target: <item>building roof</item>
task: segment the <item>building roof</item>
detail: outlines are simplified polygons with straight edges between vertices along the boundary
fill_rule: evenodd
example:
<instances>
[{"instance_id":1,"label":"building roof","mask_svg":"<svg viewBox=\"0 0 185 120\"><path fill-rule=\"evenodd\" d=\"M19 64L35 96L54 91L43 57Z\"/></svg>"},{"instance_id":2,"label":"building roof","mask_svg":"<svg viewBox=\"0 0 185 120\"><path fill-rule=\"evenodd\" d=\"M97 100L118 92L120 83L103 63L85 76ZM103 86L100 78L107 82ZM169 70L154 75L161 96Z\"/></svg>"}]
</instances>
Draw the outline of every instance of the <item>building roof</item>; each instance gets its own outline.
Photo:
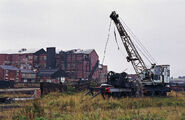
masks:
<instances>
[{"instance_id":1,"label":"building roof","mask_svg":"<svg viewBox=\"0 0 185 120\"><path fill-rule=\"evenodd\" d=\"M50 77L54 78L59 77L66 77L66 73L62 70L56 69L41 69L40 71L39 69L38 76L41 77Z\"/></svg>"},{"instance_id":2,"label":"building roof","mask_svg":"<svg viewBox=\"0 0 185 120\"><path fill-rule=\"evenodd\" d=\"M21 48L23 49L15 50L10 50L2 51L1 54L27 54L32 53L36 54L41 53L46 53L46 52L43 48L39 49L31 49Z\"/></svg>"},{"instance_id":3,"label":"building roof","mask_svg":"<svg viewBox=\"0 0 185 120\"><path fill-rule=\"evenodd\" d=\"M46 51L42 48L43 49L38 50L35 52L34 53L35 55L46 54Z\"/></svg>"},{"instance_id":4,"label":"building roof","mask_svg":"<svg viewBox=\"0 0 185 120\"><path fill-rule=\"evenodd\" d=\"M33 70L25 69L21 69L21 72L24 73L34 73L34 71Z\"/></svg>"},{"instance_id":5,"label":"building roof","mask_svg":"<svg viewBox=\"0 0 185 120\"><path fill-rule=\"evenodd\" d=\"M65 51L67 52L71 52L75 54L89 54L93 51L95 50L93 49L83 49L85 50L79 49L72 49L74 50Z\"/></svg>"},{"instance_id":6,"label":"building roof","mask_svg":"<svg viewBox=\"0 0 185 120\"><path fill-rule=\"evenodd\" d=\"M16 67L7 65L0 65L1 68L7 70L17 70L15 71L20 70Z\"/></svg>"}]
</instances>

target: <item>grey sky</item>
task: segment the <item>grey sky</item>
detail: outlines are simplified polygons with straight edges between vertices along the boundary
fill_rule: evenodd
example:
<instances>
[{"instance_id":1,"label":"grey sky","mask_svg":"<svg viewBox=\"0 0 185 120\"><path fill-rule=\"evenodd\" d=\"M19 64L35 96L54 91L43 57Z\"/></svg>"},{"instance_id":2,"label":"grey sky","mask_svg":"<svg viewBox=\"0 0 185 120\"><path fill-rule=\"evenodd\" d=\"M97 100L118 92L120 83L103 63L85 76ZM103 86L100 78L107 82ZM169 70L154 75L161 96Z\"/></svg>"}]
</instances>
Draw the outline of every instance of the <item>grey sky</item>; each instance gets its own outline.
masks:
<instances>
[{"instance_id":1,"label":"grey sky","mask_svg":"<svg viewBox=\"0 0 185 120\"><path fill-rule=\"evenodd\" d=\"M102 60L103 52L108 32L109 18L111 11L116 10L117 12L124 21L132 30L139 39L150 52L157 62L159 64L171 64L171 72L172 76L185 75L185 1L183 0L0 0L0 51L5 51L9 49L30 48L45 48L51 46L55 46L60 49L64 50L76 48L83 48L81 49L93 48L97 51L101 60ZM126 69L128 69L125 71L134 73L131 63L127 63L125 56L126 54L121 43L119 42L122 47L123 55L122 52L118 51L113 35L113 28L112 26L110 40L108 46L105 61L109 68L109 70L113 70L120 72ZM118 33L117 36L119 38Z\"/></svg>"}]
</instances>

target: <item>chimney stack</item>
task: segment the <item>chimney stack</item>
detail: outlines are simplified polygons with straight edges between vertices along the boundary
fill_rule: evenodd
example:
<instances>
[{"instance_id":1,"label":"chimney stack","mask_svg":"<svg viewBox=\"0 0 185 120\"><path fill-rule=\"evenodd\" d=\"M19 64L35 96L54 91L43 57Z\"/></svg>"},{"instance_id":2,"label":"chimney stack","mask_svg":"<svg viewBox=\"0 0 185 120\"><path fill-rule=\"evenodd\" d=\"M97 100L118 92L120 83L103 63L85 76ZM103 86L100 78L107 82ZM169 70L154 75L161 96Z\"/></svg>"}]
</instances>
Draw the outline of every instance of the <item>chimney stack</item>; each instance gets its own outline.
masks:
<instances>
[{"instance_id":1,"label":"chimney stack","mask_svg":"<svg viewBox=\"0 0 185 120\"><path fill-rule=\"evenodd\" d=\"M46 66L48 69L52 69L56 68L56 48L54 47L48 47L47 50L47 59Z\"/></svg>"}]
</instances>

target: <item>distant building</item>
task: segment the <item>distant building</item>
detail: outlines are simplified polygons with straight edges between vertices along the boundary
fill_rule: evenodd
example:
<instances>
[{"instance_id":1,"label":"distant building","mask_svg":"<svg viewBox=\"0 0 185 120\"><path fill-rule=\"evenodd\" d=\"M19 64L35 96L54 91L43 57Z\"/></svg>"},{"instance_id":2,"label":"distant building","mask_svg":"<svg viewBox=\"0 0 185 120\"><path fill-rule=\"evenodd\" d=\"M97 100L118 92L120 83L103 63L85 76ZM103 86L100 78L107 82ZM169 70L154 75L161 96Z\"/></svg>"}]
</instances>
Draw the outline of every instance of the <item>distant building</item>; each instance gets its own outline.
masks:
<instances>
[{"instance_id":1,"label":"distant building","mask_svg":"<svg viewBox=\"0 0 185 120\"><path fill-rule=\"evenodd\" d=\"M56 83L60 81L62 76L65 76L65 80L77 81L80 80L98 80L99 83L103 83L106 82L107 66L99 64L99 57L95 50L93 49L82 50L80 49L75 49L67 51L61 51L58 53L56 53L56 48L54 47L49 47L46 52L43 48L39 50L33 51L28 50L24 48L18 51L18 53L6 53L0 54L0 65L5 66L10 66L8 67L1 67L0 76L2 80L13 80L17 82L36 82L40 81L47 82L56 82ZM11 72L6 72L6 71L10 71ZM9 70L5 70L8 69L9 67ZM68 76L65 75L67 74Z\"/></svg>"},{"instance_id":2,"label":"distant building","mask_svg":"<svg viewBox=\"0 0 185 120\"><path fill-rule=\"evenodd\" d=\"M10 65L11 63L11 59L9 54L3 54L5 53L1 54L0 55L0 65Z\"/></svg>"},{"instance_id":3,"label":"distant building","mask_svg":"<svg viewBox=\"0 0 185 120\"><path fill-rule=\"evenodd\" d=\"M61 83L59 82L64 81L67 76L65 72L63 70L57 69L42 69L37 73L37 77L39 81L40 79L40 82L46 82L57 83Z\"/></svg>"},{"instance_id":4,"label":"distant building","mask_svg":"<svg viewBox=\"0 0 185 120\"><path fill-rule=\"evenodd\" d=\"M40 81L36 81L36 72L32 71L34 70L22 69L21 72L21 81L24 82L38 82Z\"/></svg>"},{"instance_id":5,"label":"distant building","mask_svg":"<svg viewBox=\"0 0 185 120\"><path fill-rule=\"evenodd\" d=\"M185 81L185 76L180 76L177 78L182 79L184 79Z\"/></svg>"},{"instance_id":6,"label":"distant building","mask_svg":"<svg viewBox=\"0 0 185 120\"><path fill-rule=\"evenodd\" d=\"M177 78L171 78L170 83L170 88L175 91L185 91L185 77L179 77Z\"/></svg>"},{"instance_id":7,"label":"distant building","mask_svg":"<svg viewBox=\"0 0 185 120\"><path fill-rule=\"evenodd\" d=\"M75 49L73 50L65 51L61 51L57 56L57 62L56 62L58 67L59 67L67 73L69 74L69 78L72 79L79 79L83 80L92 79L98 79L100 76L99 77L100 69L98 68L99 64L99 57L94 49L80 50L82 49ZM101 74L106 74L107 70L105 70L106 68L105 66L104 69ZM103 80L102 76L101 77ZM104 79L106 79L105 77Z\"/></svg>"},{"instance_id":8,"label":"distant building","mask_svg":"<svg viewBox=\"0 0 185 120\"><path fill-rule=\"evenodd\" d=\"M12 53L4 54L0 54L0 64L3 65L9 65L14 66L21 69L30 69L41 68L45 68L46 66L46 51L43 49L42 49L35 51L31 51L24 49L22 50L20 50L19 53Z\"/></svg>"},{"instance_id":9,"label":"distant building","mask_svg":"<svg viewBox=\"0 0 185 120\"><path fill-rule=\"evenodd\" d=\"M0 80L5 80L9 81L12 80L10 81L20 82L21 80L20 70L16 67L7 65L0 65Z\"/></svg>"}]
</instances>

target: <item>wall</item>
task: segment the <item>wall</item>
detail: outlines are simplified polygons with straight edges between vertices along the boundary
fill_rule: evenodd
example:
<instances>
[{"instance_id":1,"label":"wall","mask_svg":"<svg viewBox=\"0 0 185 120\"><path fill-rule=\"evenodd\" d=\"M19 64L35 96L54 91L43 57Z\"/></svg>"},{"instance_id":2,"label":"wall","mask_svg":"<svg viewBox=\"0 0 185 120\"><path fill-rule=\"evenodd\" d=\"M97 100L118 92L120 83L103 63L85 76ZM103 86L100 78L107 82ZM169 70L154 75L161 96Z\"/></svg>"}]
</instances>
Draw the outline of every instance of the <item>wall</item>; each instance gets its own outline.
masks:
<instances>
[{"instance_id":1,"label":"wall","mask_svg":"<svg viewBox=\"0 0 185 120\"><path fill-rule=\"evenodd\" d=\"M4 77L4 71L1 67L0 69L0 80L5 80Z\"/></svg>"},{"instance_id":2,"label":"wall","mask_svg":"<svg viewBox=\"0 0 185 120\"><path fill-rule=\"evenodd\" d=\"M45 95L51 92L62 92L63 91L62 84L49 83L45 82L41 82L40 85L41 95Z\"/></svg>"},{"instance_id":3,"label":"wall","mask_svg":"<svg viewBox=\"0 0 185 120\"><path fill-rule=\"evenodd\" d=\"M9 65L10 63L10 56L6 54L0 54L0 64L3 65Z\"/></svg>"},{"instance_id":4,"label":"wall","mask_svg":"<svg viewBox=\"0 0 185 120\"><path fill-rule=\"evenodd\" d=\"M57 56L57 66L60 66L61 69L64 70L69 73L70 79L88 79L91 73L99 60L99 56L97 54L95 50L92 51L92 52L88 54L83 53L66 52L62 52L58 55ZM98 79L100 75L99 76L100 71L97 66L92 77L94 79ZM107 73L107 67L104 67L102 72L105 74ZM103 79L102 76L101 78ZM104 78L105 80L105 77Z\"/></svg>"},{"instance_id":5,"label":"wall","mask_svg":"<svg viewBox=\"0 0 185 120\"><path fill-rule=\"evenodd\" d=\"M46 54L35 55L32 53L26 53L24 54L0 54L0 65L10 65L23 69L29 69L38 68L42 68L42 69L46 67Z\"/></svg>"},{"instance_id":6,"label":"wall","mask_svg":"<svg viewBox=\"0 0 185 120\"><path fill-rule=\"evenodd\" d=\"M55 83L60 83L60 78L56 78L46 77L38 77L38 79L40 82L44 82Z\"/></svg>"}]
</instances>

